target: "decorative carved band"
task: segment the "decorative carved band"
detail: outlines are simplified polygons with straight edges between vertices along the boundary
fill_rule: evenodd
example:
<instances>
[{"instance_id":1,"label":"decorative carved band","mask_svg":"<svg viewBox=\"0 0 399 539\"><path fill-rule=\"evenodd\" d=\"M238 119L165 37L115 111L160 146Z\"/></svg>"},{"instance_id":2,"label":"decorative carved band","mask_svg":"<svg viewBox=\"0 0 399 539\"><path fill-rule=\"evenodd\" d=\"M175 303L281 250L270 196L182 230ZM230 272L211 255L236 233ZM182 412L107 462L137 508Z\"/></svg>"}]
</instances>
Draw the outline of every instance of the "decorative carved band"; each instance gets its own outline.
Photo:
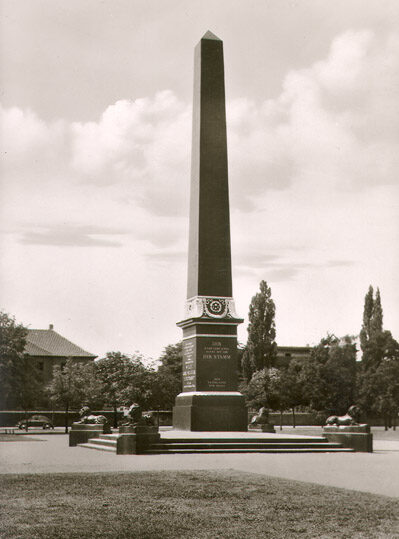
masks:
<instances>
[{"instance_id":1,"label":"decorative carved band","mask_svg":"<svg viewBox=\"0 0 399 539\"><path fill-rule=\"evenodd\" d=\"M215 318L219 319L224 318L237 318L235 308L234 299L230 297L199 296L196 296L187 300L186 307L186 318Z\"/></svg>"}]
</instances>

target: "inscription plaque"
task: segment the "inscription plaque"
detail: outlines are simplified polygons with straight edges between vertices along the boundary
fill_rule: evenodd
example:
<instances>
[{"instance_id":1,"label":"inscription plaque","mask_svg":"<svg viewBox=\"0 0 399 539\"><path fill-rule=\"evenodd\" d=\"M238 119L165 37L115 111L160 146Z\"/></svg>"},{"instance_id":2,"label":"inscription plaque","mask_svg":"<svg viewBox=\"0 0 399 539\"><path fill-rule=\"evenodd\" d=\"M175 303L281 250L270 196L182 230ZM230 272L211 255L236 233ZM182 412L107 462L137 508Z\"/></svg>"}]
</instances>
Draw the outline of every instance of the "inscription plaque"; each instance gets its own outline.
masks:
<instances>
[{"instance_id":1,"label":"inscription plaque","mask_svg":"<svg viewBox=\"0 0 399 539\"><path fill-rule=\"evenodd\" d=\"M183 370L182 374L183 380L183 391L196 391L196 356L195 352L196 346L195 339L191 338L183 341Z\"/></svg>"},{"instance_id":2,"label":"inscription plaque","mask_svg":"<svg viewBox=\"0 0 399 539\"><path fill-rule=\"evenodd\" d=\"M237 368L236 339L223 337L194 336L183 341L183 392L192 391L231 391L236 390L237 376Z\"/></svg>"}]
</instances>

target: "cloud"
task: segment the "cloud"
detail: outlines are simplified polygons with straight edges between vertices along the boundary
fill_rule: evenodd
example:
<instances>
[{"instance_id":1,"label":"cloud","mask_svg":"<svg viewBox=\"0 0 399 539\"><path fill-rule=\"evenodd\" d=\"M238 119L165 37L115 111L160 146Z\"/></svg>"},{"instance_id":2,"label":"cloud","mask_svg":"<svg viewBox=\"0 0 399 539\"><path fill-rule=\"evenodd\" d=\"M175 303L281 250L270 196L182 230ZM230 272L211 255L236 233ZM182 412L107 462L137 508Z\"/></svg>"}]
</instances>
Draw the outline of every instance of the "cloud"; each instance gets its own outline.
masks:
<instances>
[{"instance_id":1,"label":"cloud","mask_svg":"<svg viewBox=\"0 0 399 539\"><path fill-rule=\"evenodd\" d=\"M229 124L231 128L230 165L235 204L244 210L253 209L271 189L287 189L301 182L319 191L327 186L345 190L362 190L374 185L387 185L396 183L399 164L398 138L399 126L397 91L399 84L399 35L390 35L382 39L367 31L350 31L334 39L327 59L314 63L310 68L288 72L283 84L283 91L277 99L265 100L260 107L245 99L229 104ZM236 186L245 178L245 190Z\"/></svg>"},{"instance_id":2,"label":"cloud","mask_svg":"<svg viewBox=\"0 0 399 539\"><path fill-rule=\"evenodd\" d=\"M279 342L290 345L318 339L328 328L340 334L358 331L363 299L370 282L382 289L386 325L395 333L398 265L398 188L395 184L399 167L397 98L399 49L397 35L378 37L371 31L349 31L335 39L328 54L304 68L287 73L279 96L256 101L244 97L227 102L234 295L240 312L244 314L261 278L271 283L277 307ZM119 100L105 108L95 121L45 121L32 110L15 107L0 110L2 125L2 166L0 221L2 249L1 272L3 306L26 321L45 327L50 313L58 313L63 323L88 328L94 339L109 335L117 350L129 343L133 350L154 341L154 326L159 342L171 342L169 329L179 318L185 295L191 136L191 105L168 90L132 101Z\"/></svg>"},{"instance_id":3,"label":"cloud","mask_svg":"<svg viewBox=\"0 0 399 539\"><path fill-rule=\"evenodd\" d=\"M299 245L309 249L312 237L315 243L332 235L336 221L326 219L330 208L341 212L343 221L348 219L341 209L343 197L396 183L399 166L397 97L395 89L399 86L399 38L395 34L381 38L367 30L348 32L334 39L328 56L305 69L288 72L281 93L277 98L257 103L243 97L227 103L229 162L231 206L235 219L246 214L242 221L252 221L253 240L250 249L267 253L278 244L276 254ZM191 106L166 89L151 97L118 101L106 108L96 122L45 122L32 111L17 108L1 109L3 150L3 195L8 201L3 210L3 229L12 229L22 225L30 230L22 238L26 242L97 245L120 241L73 229L73 223L82 227L104 222L129 231L132 237L157 247L185 242L187 227L191 138ZM276 230L277 225L280 233L261 235L259 229ZM70 227L67 231L56 227L61 222ZM243 247L249 241L242 234L240 241ZM315 229L313 219L318 219L321 224Z\"/></svg>"},{"instance_id":4,"label":"cloud","mask_svg":"<svg viewBox=\"0 0 399 539\"><path fill-rule=\"evenodd\" d=\"M187 258L187 254L184 250L179 251L173 250L175 251L162 251L156 252L146 253L146 257L150 260L163 263L169 263L167 264L174 263L185 264Z\"/></svg>"},{"instance_id":5,"label":"cloud","mask_svg":"<svg viewBox=\"0 0 399 539\"><path fill-rule=\"evenodd\" d=\"M349 267L354 265L354 261L350 260L329 260L322 256L317 260L301 261L306 255L295 254L290 250L285 250L281 249L281 255L261 255L257 254L237 257L235 260L235 272L242 276L257 276L262 279L262 275L267 276L267 280L271 282L278 282L292 280L304 272L321 270L324 271L329 268Z\"/></svg>"},{"instance_id":6,"label":"cloud","mask_svg":"<svg viewBox=\"0 0 399 539\"><path fill-rule=\"evenodd\" d=\"M181 214L182 190L189 177L189 161L190 109L188 105L179 101L171 91L164 91L156 94L153 99L144 98L133 101L120 101L109 107L102 115L99 122L77 123L72 124L72 167L80 174L83 181L93 182L97 185L118 184L124 187L128 200L132 199L152 213L159 215Z\"/></svg>"},{"instance_id":7,"label":"cloud","mask_svg":"<svg viewBox=\"0 0 399 539\"><path fill-rule=\"evenodd\" d=\"M90 226L68 225L62 225L44 229L24 231L19 241L20 243L30 245L64 246L85 247L99 246L114 247L119 247L123 244L121 242L113 239L107 239L107 236L112 236L124 234L124 231L117 231L101 227Z\"/></svg>"}]
</instances>

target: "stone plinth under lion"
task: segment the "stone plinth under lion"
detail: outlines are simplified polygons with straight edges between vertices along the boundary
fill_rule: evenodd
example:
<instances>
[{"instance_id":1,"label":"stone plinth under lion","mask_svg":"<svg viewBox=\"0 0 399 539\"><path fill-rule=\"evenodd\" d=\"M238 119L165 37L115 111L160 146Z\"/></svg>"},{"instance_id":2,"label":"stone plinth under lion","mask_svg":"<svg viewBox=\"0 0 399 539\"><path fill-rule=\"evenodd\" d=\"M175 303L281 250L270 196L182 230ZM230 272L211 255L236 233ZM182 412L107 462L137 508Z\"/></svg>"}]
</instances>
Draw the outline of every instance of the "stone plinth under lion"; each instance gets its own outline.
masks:
<instances>
[{"instance_id":1,"label":"stone plinth under lion","mask_svg":"<svg viewBox=\"0 0 399 539\"><path fill-rule=\"evenodd\" d=\"M370 425L359 423L361 414L361 410L358 406L354 405L349 408L347 413L343 416L331 416L326 420L326 424L323 428L323 435L327 438L329 442L335 442L339 443L344 447L351 448L359 452L373 452L373 436L370 432Z\"/></svg>"},{"instance_id":2,"label":"stone plinth under lion","mask_svg":"<svg viewBox=\"0 0 399 539\"><path fill-rule=\"evenodd\" d=\"M102 415L96 415L92 414L90 408L87 406L83 406L80 411L80 420L72 424L69 436L69 446L74 447L82 443L87 443L89 439L97 437L103 434L107 434L111 433L111 429L106 417Z\"/></svg>"},{"instance_id":3,"label":"stone plinth under lion","mask_svg":"<svg viewBox=\"0 0 399 539\"><path fill-rule=\"evenodd\" d=\"M119 428L119 434L117 440L117 454L139 454L145 451L153 443L160 441L160 435L152 414L143 414L140 405L134 402L130 407L125 416L125 420Z\"/></svg>"}]
</instances>

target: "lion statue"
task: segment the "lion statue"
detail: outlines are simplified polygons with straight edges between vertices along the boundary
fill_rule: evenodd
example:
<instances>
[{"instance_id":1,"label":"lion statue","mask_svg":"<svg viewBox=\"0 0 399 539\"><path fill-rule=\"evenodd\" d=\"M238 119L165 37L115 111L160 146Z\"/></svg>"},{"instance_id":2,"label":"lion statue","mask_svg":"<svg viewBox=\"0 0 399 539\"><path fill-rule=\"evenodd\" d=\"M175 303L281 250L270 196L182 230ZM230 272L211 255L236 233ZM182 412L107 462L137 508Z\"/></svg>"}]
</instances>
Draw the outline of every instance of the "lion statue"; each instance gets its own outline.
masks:
<instances>
[{"instance_id":1,"label":"lion statue","mask_svg":"<svg viewBox=\"0 0 399 539\"><path fill-rule=\"evenodd\" d=\"M104 425L104 432L110 430L107 418L102 415L94 415L88 406L83 406L79 413L80 419L78 423L85 424L100 424Z\"/></svg>"},{"instance_id":2,"label":"lion statue","mask_svg":"<svg viewBox=\"0 0 399 539\"><path fill-rule=\"evenodd\" d=\"M125 414L126 422L123 424L126 426L138 426L136 425L145 426L152 426L155 424L153 416L150 414L142 414L142 410L140 405L134 402L129 408Z\"/></svg>"},{"instance_id":3,"label":"lion statue","mask_svg":"<svg viewBox=\"0 0 399 539\"><path fill-rule=\"evenodd\" d=\"M260 425L264 425L269 423L269 412L267 408L265 407L261 407L256 415L253 416L250 423L251 426Z\"/></svg>"},{"instance_id":4,"label":"lion statue","mask_svg":"<svg viewBox=\"0 0 399 539\"><path fill-rule=\"evenodd\" d=\"M346 414L342 416L332 416L328 417L326 421L326 425L334 426L342 426L359 425L359 421L361 412L360 408L356 405L352 405L348 410Z\"/></svg>"}]
</instances>

